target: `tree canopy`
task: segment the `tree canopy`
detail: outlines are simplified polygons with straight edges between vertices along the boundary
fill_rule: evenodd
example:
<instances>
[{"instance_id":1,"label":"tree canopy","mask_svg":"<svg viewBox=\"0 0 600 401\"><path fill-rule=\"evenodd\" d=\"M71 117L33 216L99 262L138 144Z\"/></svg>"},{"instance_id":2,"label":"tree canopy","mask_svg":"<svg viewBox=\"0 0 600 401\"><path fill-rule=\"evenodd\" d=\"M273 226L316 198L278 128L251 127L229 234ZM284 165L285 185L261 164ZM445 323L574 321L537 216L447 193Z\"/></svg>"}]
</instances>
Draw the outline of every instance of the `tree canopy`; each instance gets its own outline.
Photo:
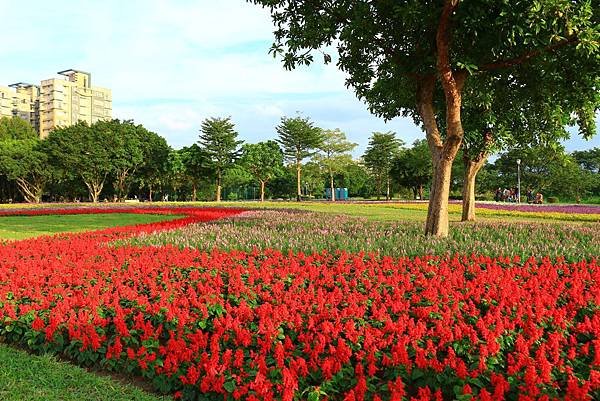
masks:
<instances>
[{"instance_id":1,"label":"tree canopy","mask_svg":"<svg viewBox=\"0 0 600 401\"><path fill-rule=\"evenodd\" d=\"M105 136L101 130L93 129L85 122L79 122L74 125L53 130L45 140L51 162L58 168L63 178L73 175L79 176L87 187L92 202L97 202L104 186L107 178L114 170L112 163L112 157L114 149L113 137Z\"/></svg>"},{"instance_id":2,"label":"tree canopy","mask_svg":"<svg viewBox=\"0 0 600 401\"><path fill-rule=\"evenodd\" d=\"M374 132L371 137L367 148L363 157L365 165L369 168L375 179L378 200L380 197L384 183L386 184L386 200L390 198L390 174L394 158L399 154L400 148L405 144L396 137L394 132L388 132L384 133L378 132Z\"/></svg>"},{"instance_id":3,"label":"tree canopy","mask_svg":"<svg viewBox=\"0 0 600 401\"><path fill-rule=\"evenodd\" d=\"M317 127L306 117L297 116L293 118L283 117L280 123L276 128L279 137L277 141L281 146L286 160L295 164L297 181L296 185L297 189L297 200L299 201L302 195L301 186L301 179L302 161L306 158L315 154L322 141L321 129Z\"/></svg>"},{"instance_id":4,"label":"tree canopy","mask_svg":"<svg viewBox=\"0 0 600 401\"><path fill-rule=\"evenodd\" d=\"M15 180L20 191L27 202L39 203L41 201L45 186L51 175L51 170L48 165L48 157L39 139L28 139L0 141L0 174L4 175L10 180Z\"/></svg>"},{"instance_id":5,"label":"tree canopy","mask_svg":"<svg viewBox=\"0 0 600 401\"><path fill-rule=\"evenodd\" d=\"M331 200L335 202L335 190L334 179L335 175L342 172L348 165L352 163L352 157L350 152L359 145L348 141L345 133L338 129L332 130L322 130L322 141L319 146L320 154L317 154L317 161L322 164L329 176L331 196Z\"/></svg>"},{"instance_id":6,"label":"tree canopy","mask_svg":"<svg viewBox=\"0 0 600 401\"><path fill-rule=\"evenodd\" d=\"M35 139L39 138L39 136L28 122L18 117L2 117L0 120L0 141L11 140L20 140Z\"/></svg>"},{"instance_id":7,"label":"tree canopy","mask_svg":"<svg viewBox=\"0 0 600 401\"><path fill-rule=\"evenodd\" d=\"M134 124L133 121L121 121L117 119L111 120L99 121L93 125L92 130L102 137L103 145L108 146L110 161L111 173L116 191L117 200L123 200L128 194L129 189L133 176L137 170L146 161L142 144L147 138L146 134L141 132L146 130L143 126Z\"/></svg>"},{"instance_id":8,"label":"tree canopy","mask_svg":"<svg viewBox=\"0 0 600 401\"><path fill-rule=\"evenodd\" d=\"M431 157L426 140L416 140L413 144L411 148L403 150L397 155L393 161L391 172L392 176L396 182L402 186L412 188L415 199L424 199L424 188L429 185L431 178Z\"/></svg>"},{"instance_id":9,"label":"tree canopy","mask_svg":"<svg viewBox=\"0 0 600 401\"><path fill-rule=\"evenodd\" d=\"M183 165L185 175L192 185L192 201L196 201L198 188L202 180L206 180L213 177L213 171L209 165L209 156L207 152L196 144L192 144L191 146L182 148L179 152L181 156L181 161Z\"/></svg>"},{"instance_id":10,"label":"tree canopy","mask_svg":"<svg viewBox=\"0 0 600 401\"><path fill-rule=\"evenodd\" d=\"M529 188L535 192L540 192L546 195L550 194L555 197L566 199L579 200L586 195L589 191L594 189L594 175L579 167L576 156L565 153L564 146L550 143L533 146L516 148L502 154L491 167L494 173L494 186L504 188L511 188L517 185L517 160L521 161L521 175L522 197Z\"/></svg>"},{"instance_id":11,"label":"tree canopy","mask_svg":"<svg viewBox=\"0 0 600 401\"><path fill-rule=\"evenodd\" d=\"M48 165L48 157L42 146L38 135L28 122L17 117L1 117L0 122L0 175L11 181L15 181L19 191L27 202L40 202L47 182L51 175L51 170Z\"/></svg>"},{"instance_id":12,"label":"tree canopy","mask_svg":"<svg viewBox=\"0 0 600 401\"><path fill-rule=\"evenodd\" d=\"M140 143L142 151L143 162L136 172L136 180L140 188L145 188L148 192L148 200L152 201L154 190L164 184L169 171L169 156L171 149L163 137L154 132L143 129L137 131L140 138Z\"/></svg>"},{"instance_id":13,"label":"tree canopy","mask_svg":"<svg viewBox=\"0 0 600 401\"><path fill-rule=\"evenodd\" d=\"M271 180L282 173L283 169L283 154L278 144L274 141L268 141L255 144L245 144L242 148L242 154L240 160L241 165L260 183L260 199L264 202L265 196L265 185Z\"/></svg>"},{"instance_id":14,"label":"tree canopy","mask_svg":"<svg viewBox=\"0 0 600 401\"><path fill-rule=\"evenodd\" d=\"M600 174L600 148L598 147L589 150L579 151L573 152L573 156L577 162L583 168L588 171L592 173Z\"/></svg>"},{"instance_id":15,"label":"tree canopy","mask_svg":"<svg viewBox=\"0 0 600 401\"><path fill-rule=\"evenodd\" d=\"M221 200L222 177L225 170L231 167L232 163L239 157L240 153L239 145L244 141L237 140L238 134L230 117L224 118L207 118L202 123L199 143L201 147L207 155L207 165L215 171L217 181L216 198L217 202Z\"/></svg>"}]
</instances>

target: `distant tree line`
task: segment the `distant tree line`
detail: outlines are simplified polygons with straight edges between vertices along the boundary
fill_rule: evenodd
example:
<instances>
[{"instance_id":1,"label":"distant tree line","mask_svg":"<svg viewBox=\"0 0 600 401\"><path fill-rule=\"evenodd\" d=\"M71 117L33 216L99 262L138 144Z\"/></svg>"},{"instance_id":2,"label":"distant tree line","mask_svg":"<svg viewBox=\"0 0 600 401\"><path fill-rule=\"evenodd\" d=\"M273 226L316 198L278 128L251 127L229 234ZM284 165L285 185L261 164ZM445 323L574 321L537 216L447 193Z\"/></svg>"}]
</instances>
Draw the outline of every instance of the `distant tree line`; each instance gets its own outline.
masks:
<instances>
[{"instance_id":1,"label":"distant tree line","mask_svg":"<svg viewBox=\"0 0 600 401\"><path fill-rule=\"evenodd\" d=\"M206 200L277 199L322 199L327 187L335 202L335 188L346 187L351 198L393 199L428 199L432 183L432 160L427 140L421 139L408 146L392 132L374 132L362 157L355 159L350 155L357 145L348 140L345 133L337 129L321 129L306 117L283 117L275 129L278 135L275 139L252 144L241 141L231 118L208 118L202 122L197 143L177 150L171 148L161 136L131 121L101 121L91 125L81 122L72 126L56 129L43 141L23 119L0 118L0 200L4 202L77 201L122 201L131 198L148 201L163 200L186 201ZM498 156L493 162L482 163L477 179L477 198L492 200L495 189L516 187L517 159L521 160L521 189L523 195L528 187L561 200L578 201L600 197L600 148L566 153L563 147L554 142L528 147L514 147ZM460 154L453 165L450 197L462 199L468 172Z\"/></svg>"}]
</instances>

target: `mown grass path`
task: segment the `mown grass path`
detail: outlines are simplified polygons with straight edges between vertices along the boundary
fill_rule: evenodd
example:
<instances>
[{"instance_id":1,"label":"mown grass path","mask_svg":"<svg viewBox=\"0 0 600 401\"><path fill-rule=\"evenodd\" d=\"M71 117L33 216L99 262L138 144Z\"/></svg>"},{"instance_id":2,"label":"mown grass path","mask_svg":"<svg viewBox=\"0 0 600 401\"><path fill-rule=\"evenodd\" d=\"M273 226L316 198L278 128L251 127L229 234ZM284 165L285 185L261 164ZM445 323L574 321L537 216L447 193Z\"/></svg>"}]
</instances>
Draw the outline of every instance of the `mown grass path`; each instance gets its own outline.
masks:
<instances>
[{"instance_id":1,"label":"mown grass path","mask_svg":"<svg viewBox=\"0 0 600 401\"><path fill-rule=\"evenodd\" d=\"M143 224L175 219L179 216L171 215L135 214L126 213L111 214L57 215L31 216L8 216L0 217L0 238L5 239L24 239L34 237L41 235L47 235L66 232L78 232L101 229L110 227Z\"/></svg>"}]
</instances>

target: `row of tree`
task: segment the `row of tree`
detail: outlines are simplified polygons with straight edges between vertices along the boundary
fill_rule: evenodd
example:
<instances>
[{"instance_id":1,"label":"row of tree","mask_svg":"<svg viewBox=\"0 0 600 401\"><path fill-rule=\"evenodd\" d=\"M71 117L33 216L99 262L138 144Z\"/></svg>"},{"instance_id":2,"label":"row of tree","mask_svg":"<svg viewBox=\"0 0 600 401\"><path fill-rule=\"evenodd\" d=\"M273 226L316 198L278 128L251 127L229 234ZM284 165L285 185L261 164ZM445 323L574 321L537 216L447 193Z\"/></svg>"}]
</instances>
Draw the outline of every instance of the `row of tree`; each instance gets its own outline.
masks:
<instances>
[{"instance_id":1,"label":"row of tree","mask_svg":"<svg viewBox=\"0 0 600 401\"><path fill-rule=\"evenodd\" d=\"M296 170L297 198L301 197L303 160L311 156L327 169L333 189L333 177L346 164L352 161L349 153L356 145L346 140L345 134L338 130L325 131L316 127L306 118L284 118L276 129L279 134L278 142L268 141L255 144L242 144L231 118L209 118L202 122L198 143L180 150L172 150L161 136L129 121L100 121L90 126L84 122L52 131L47 139L41 140L27 122L17 118L0 118L0 176L3 180L2 199L17 199L11 188L12 183L28 202L40 202L45 192L52 199L78 199L81 195L81 186L86 187L91 202L97 202L103 193L118 201L124 200L130 193L146 192L148 200L152 200L156 188L166 194L165 187L171 186L174 193L189 183L192 193L191 198L196 201L199 185L213 181L216 185L215 199L220 202L224 176L232 170L240 175L240 168L260 184L260 198L264 201L266 186L272 179L284 175L284 160L290 162Z\"/></svg>"},{"instance_id":2,"label":"row of tree","mask_svg":"<svg viewBox=\"0 0 600 401\"><path fill-rule=\"evenodd\" d=\"M139 187L144 187L150 190L165 177L168 158L171 150L164 138L130 121L100 121L90 126L83 121L71 126L54 130L47 139L41 140L28 123L17 118L2 118L0 122L0 172L6 181L3 187L4 197L10 194L10 182L14 181L27 202L39 202L51 184L52 198L77 199L81 194L81 184L85 186L91 200L97 202L108 180L112 184L115 200L123 200L128 194L134 180Z\"/></svg>"},{"instance_id":3,"label":"row of tree","mask_svg":"<svg viewBox=\"0 0 600 401\"><path fill-rule=\"evenodd\" d=\"M28 202L39 202L45 193L46 199L76 199L86 197L95 202L100 199L123 200L131 195L151 200L158 194L176 199L221 199L224 185L229 191L228 199L240 198L239 188L258 190L259 198L264 201L267 191L271 197L289 198L292 193L298 200L304 196L322 198L325 186L330 188L331 199L335 201L335 187L347 187L351 197L372 197L389 199L395 194L422 199L429 196L432 183L432 159L426 140L416 140L410 148L393 133L373 133L363 157L354 161L350 153L356 146L339 130L321 130L308 119L298 116L293 118L283 118L276 128L278 139L252 144L242 144L230 118L209 118L203 122L198 143L178 150L171 149L163 138L130 121L103 121L90 126L84 123L56 130L45 140L41 140L27 123L19 119L0 119L0 185L2 199L17 199L17 189ZM568 155L557 143L515 149L503 154L492 164L487 164L480 173L479 193L488 195L497 188L513 187L516 179L516 159L522 159L523 188L531 187L562 198L577 199L586 195L600 195L600 150L579 151ZM471 170L467 164L453 163L451 192L460 194L467 209ZM464 214L463 220L473 219L474 215Z\"/></svg>"}]
</instances>

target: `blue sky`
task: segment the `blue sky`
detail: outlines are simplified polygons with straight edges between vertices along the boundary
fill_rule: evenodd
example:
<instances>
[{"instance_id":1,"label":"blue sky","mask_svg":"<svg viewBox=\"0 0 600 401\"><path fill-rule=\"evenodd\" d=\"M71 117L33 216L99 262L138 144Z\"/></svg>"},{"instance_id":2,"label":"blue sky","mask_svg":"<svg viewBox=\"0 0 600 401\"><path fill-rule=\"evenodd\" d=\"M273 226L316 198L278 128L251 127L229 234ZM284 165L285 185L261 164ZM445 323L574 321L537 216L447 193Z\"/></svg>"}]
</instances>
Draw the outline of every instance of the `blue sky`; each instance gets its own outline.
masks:
<instances>
[{"instance_id":1,"label":"blue sky","mask_svg":"<svg viewBox=\"0 0 600 401\"><path fill-rule=\"evenodd\" d=\"M410 119L398 118L388 122L369 114L366 108L344 84L344 75L332 65L325 66L319 63L290 72L283 69L281 62L267 54L272 41L272 25L267 11L241 0L78 0L28 1L0 0L0 14L4 18L0 28L0 37L4 38L0 47L0 85L22 81L34 83L55 76L57 71L72 68L92 72L92 84L113 89L113 117L131 119L164 136L173 147L177 148L197 142L201 120L211 116L232 116L242 139L252 142L274 138L276 134L274 128L282 116L301 112L323 128L340 128L358 145L355 156L362 154L371 132L392 130L408 144L425 135ZM600 136L588 141L575 138L566 143L567 150L582 149L600 146Z\"/></svg>"}]
</instances>

